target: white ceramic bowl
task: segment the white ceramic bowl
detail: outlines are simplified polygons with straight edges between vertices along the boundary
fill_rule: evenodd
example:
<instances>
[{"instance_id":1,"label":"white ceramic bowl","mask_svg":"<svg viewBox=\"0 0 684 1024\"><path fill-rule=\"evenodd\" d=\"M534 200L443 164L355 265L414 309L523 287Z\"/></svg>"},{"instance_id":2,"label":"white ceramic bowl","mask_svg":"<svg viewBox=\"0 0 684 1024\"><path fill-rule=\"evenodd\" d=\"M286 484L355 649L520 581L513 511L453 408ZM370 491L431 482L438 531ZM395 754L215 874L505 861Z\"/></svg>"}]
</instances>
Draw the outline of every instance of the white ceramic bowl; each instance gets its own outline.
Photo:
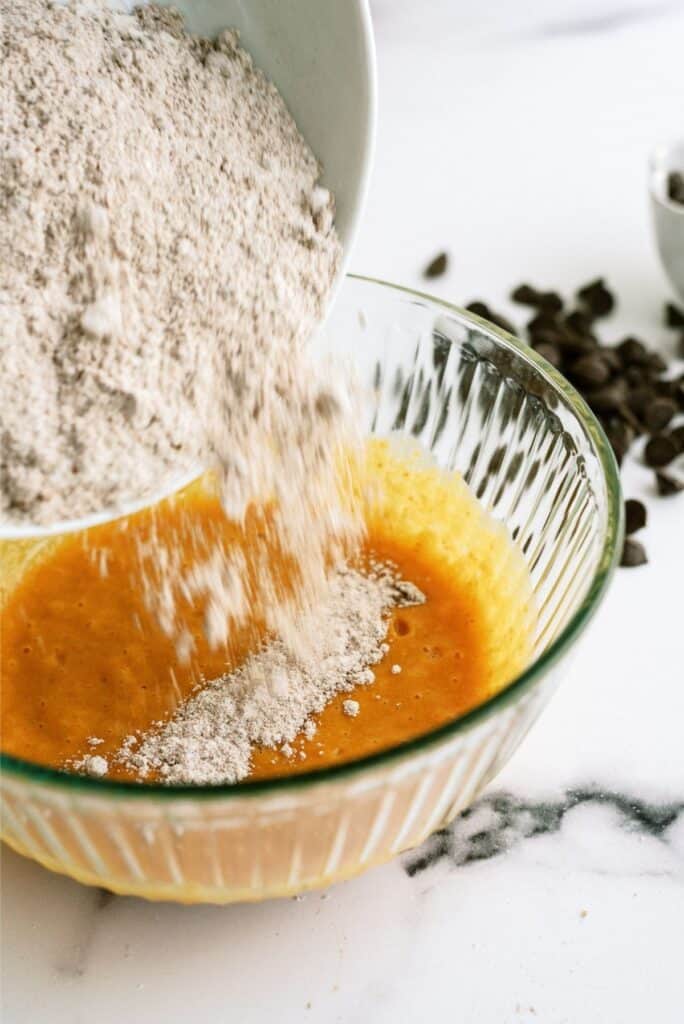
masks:
<instances>
[{"instance_id":1,"label":"white ceramic bowl","mask_svg":"<svg viewBox=\"0 0 684 1024\"><path fill-rule=\"evenodd\" d=\"M367 191L372 162L376 113L376 78L374 42L368 0L178 0L157 0L162 6L173 6L182 12L191 31L210 37L227 28L236 28L247 51L278 88L303 135L323 166L323 181L334 194L336 202L336 228L343 247L343 257L331 303L343 279L358 226ZM80 518L48 525L28 524L0 524L0 538L13 539L50 536L87 528L139 510L180 489L201 473L203 467L197 465L188 472L167 478L153 494ZM147 0L120 0L114 5L132 8Z\"/></svg>"},{"instance_id":2,"label":"white ceramic bowl","mask_svg":"<svg viewBox=\"0 0 684 1024\"><path fill-rule=\"evenodd\" d=\"M660 146L655 149L651 157L649 171L649 187L651 208L658 250L665 271L672 285L681 298L684 298L684 205L674 202L668 198L668 175L673 171L677 170L684 173L684 139L673 144Z\"/></svg>"},{"instance_id":3,"label":"white ceramic bowl","mask_svg":"<svg viewBox=\"0 0 684 1024\"><path fill-rule=\"evenodd\" d=\"M336 227L344 248L345 266L356 234L370 175L375 127L375 52L368 0L195 0L156 0L165 6L173 6L183 13L190 30L211 38L224 28L236 28L247 51L278 88L303 135L323 166L323 181L336 196Z\"/></svg>"}]
</instances>

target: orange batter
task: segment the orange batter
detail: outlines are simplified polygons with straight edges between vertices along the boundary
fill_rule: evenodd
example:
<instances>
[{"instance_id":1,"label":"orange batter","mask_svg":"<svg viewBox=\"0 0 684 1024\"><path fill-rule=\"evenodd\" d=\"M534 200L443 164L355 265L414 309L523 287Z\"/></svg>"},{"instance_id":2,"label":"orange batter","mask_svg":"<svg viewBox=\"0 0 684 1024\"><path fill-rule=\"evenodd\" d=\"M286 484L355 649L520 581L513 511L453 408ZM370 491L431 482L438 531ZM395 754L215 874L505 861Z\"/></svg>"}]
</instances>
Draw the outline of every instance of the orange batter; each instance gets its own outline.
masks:
<instances>
[{"instance_id":1,"label":"orange batter","mask_svg":"<svg viewBox=\"0 0 684 1024\"><path fill-rule=\"evenodd\" d=\"M205 536L231 543L256 543L260 525L255 516L242 537L225 519L212 490L197 485L153 510L53 543L25 567L4 601L0 642L0 738L3 752L55 767L85 753L113 754L126 736L169 716L201 677L209 679L235 667L264 631L257 616L248 628L232 633L229 647L211 650L203 634L203 606L186 606L182 613L196 644L191 660L184 664L142 599L137 548L154 527L161 539L182 545L185 563L196 558L197 531L187 526L201 524ZM252 778L287 774L358 757L422 733L463 713L505 683L528 659L531 617L525 568L504 534L484 517L461 482L375 441L369 449L369 472L380 485L367 510L369 551L397 563L402 577L415 583L427 596L426 604L393 612L389 632L390 651L375 669L376 682L335 699L319 716L316 737L295 744L307 757L288 759L273 750L255 750ZM343 715L341 704L351 697L362 707L355 719ZM110 777L126 775L110 761ZM95 749L88 746L89 736L105 741Z\"/></svg>"}]
</instances>

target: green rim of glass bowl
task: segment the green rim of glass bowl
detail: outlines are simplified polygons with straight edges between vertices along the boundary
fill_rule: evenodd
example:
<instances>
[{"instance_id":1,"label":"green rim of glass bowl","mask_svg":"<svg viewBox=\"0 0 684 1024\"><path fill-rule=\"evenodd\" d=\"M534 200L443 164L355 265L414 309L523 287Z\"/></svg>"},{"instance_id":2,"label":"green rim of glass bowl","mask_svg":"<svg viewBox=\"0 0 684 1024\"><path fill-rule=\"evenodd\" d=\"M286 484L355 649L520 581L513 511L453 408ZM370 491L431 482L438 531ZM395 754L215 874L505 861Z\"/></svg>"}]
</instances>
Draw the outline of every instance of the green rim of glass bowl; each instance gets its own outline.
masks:
<instances>
[{"instance_id":1,"label":"green rim of glass bowl","mask_svg":"<svg viewBox=\"0 0 684 1024\"><path fill-rule=\"evenodd\" d=\"M485 320L454 305L424 293L373 278L349 274L350 279L381 287L422 302L426 302L475 325L500 344L522 356L552 385L573 411L592 442L603 471L608 503L606 529L598 566L584 600L562 632L542 655L498 693L462 716L422 735L377 753L342 764L275 779L212 786L152 784L91 778L37 765L28 761L0 754L0 770L30 781L95 795L168 799L181 798L231 798L282 794L318 784L349 779L358 774L423 752L472 728L480 722L515 702L532 689L567 651L583 631L599 605L616 565L623 535L623 512L618 467L611 447L599 423L584 400L559 372L523 342Z\"/></svg>"}]
</instances>

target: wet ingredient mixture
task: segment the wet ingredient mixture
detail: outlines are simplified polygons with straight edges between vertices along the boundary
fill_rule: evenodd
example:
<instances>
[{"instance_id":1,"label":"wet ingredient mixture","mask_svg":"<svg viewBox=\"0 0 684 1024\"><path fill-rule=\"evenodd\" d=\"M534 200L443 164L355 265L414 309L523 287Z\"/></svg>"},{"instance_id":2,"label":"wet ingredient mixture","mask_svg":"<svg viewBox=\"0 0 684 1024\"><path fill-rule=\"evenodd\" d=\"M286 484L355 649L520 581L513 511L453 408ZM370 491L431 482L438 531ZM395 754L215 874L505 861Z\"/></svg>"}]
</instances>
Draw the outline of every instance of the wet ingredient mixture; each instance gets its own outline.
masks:
<instances>
[{"instance_id":1,"label":"wet ingredient mixture","mask_svg":"<svg viewBox=\"0 0 684 1024\"><path fill-rule=\"evenodd\" d=\"M198 535L186 527L200 519L204 531L235 548L259 541L260 517L255 511L242 532L226 519L213 489L205 483L150 511L34 551L27 568L17 569L3 610L1 734L4 752L52 766L76 765L92 774L163 781L170 774L148 763L144 772L131 754L190 705L207 682L233 672L268 639L258 618L232 633L220 649L206 644L201 602L184 608L191 649L184 659L146 609L136 578L136 546L147 530L189 539L182 553L189 568L197 554L190 539ZM533 616L526 568L503 530L486 517L461 480L438 471L415 452L399 452L383 441L369 444L366 471L374 484L366 509L367 535L364 554L353 573L369 573L369 565L390 567L395 578L409 582L426 598L386 606L380 659L366 675L327 697L327 706L313 714L303 713L296 733L252 748L240 775L226 775L223 781L291 774L357 758L421 734L460 715L502 687L530 657ZM184 770L189 776L171 772L171 781L221 781Z\"/></svg>"}]
</instances>

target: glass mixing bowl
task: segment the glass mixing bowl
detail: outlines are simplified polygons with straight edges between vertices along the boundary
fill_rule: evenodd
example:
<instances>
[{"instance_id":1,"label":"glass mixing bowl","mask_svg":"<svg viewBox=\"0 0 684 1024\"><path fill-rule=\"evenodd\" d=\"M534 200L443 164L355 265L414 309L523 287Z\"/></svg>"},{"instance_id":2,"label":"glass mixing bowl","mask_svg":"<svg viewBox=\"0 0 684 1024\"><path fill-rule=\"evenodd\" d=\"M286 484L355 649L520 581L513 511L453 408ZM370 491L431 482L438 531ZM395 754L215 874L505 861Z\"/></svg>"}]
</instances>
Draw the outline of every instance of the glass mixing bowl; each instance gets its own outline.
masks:
<instances>
[{"instance_id":1,"label":"glass mixing bowl","mask_svg":"<svg viewBox=\"0 0 684 1024\"><path fill-rule=\"evenodd\" d=\"M0 816L3 839L16 850L80 881L150 898L197 902L227 902L287 895L346 878L414 846L467 807L512 754L556 688L568 658L600 602L616 562L622 536L622 508L617 467L606 438L584 401L550 365L521 342L474 316L429 297L377 281L349 277L316 344L333 351L352 354L369 388L368 428L376 434L396 433L419 439L443 468L460 471L481 503L506 526L529 566L538 616L532 664L502 691L465 715L421 737L355 762L278 780L217 787L165 787L78 777L8 757L0 761Z\"/></svg>"}]
</instances>

